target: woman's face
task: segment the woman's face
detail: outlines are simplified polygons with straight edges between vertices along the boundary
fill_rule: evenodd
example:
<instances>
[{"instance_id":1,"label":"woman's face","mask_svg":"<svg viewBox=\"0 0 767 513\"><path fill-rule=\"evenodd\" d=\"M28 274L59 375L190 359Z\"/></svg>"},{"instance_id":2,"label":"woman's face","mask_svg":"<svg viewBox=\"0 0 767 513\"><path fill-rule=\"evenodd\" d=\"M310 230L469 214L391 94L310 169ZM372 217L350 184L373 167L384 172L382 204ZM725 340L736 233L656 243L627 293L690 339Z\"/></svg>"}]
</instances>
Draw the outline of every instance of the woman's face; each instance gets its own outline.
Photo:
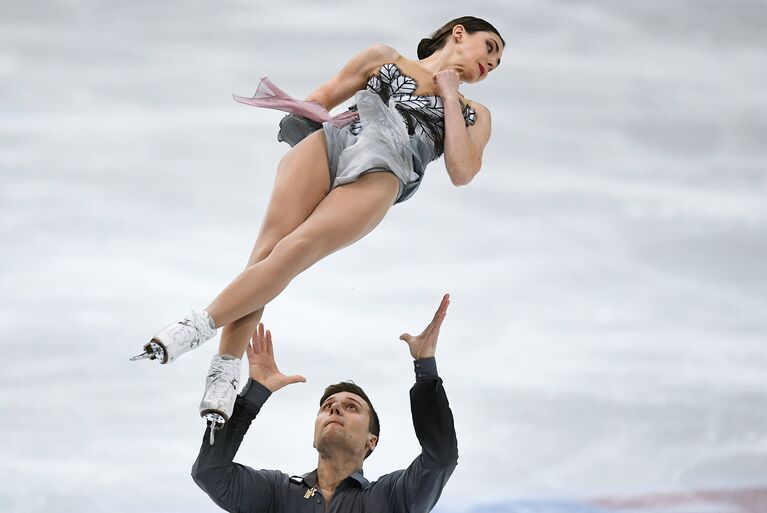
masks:
<instances>
[{"instance_id":1,"label":"woman's face","mask_svg":"<svg viewBox=\"0 0 767 513\"><path fill-rule=\"evenodd\" d=\"M461 80L468 83L474 83L484 80L490 72L498 67L504 48L500 37L492 31L468 33L461 26L459 31L460 43L458 45Z\"/></svg>"}]
</instances>

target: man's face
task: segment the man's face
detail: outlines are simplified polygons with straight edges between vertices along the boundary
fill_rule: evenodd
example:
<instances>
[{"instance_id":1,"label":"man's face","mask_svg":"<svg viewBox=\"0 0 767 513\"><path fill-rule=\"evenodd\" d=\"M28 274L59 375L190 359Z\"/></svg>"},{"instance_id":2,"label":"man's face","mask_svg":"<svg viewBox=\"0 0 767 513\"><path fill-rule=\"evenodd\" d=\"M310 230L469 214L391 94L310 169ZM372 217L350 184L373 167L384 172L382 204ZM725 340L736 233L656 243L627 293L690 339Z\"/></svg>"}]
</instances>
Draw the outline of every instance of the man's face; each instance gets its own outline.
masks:
<instances>
[{"instance_id":1,"label":"man's face","mask_svg":"<svg viewBox=\"0 0 767 513\"><path fill-rule=\"evenodd\" d=\"M314 446L320 453L341 451L350 453L355 456L361 453L364 456L368 449L374 448L378 438L369 431L370 409L366 402L359 396L350 392L339 392L328 397L320 407L315 423Z\"/></svg>"}]
</instances>

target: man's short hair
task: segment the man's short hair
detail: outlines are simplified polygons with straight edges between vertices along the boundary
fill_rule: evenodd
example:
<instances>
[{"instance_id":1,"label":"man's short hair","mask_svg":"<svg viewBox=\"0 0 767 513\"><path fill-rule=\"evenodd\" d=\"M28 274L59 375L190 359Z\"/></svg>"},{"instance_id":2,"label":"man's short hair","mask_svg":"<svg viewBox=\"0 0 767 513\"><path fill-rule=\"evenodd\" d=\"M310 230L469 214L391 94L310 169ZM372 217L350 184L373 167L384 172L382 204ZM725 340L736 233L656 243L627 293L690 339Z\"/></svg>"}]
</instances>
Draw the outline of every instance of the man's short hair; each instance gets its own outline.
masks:
<instances>
[{"instance_id":1,"label":"man's short hair","mask_svg":"<svg viewBox=\"0 0 767 513\"><path fill-rule=\"evenodd\" d=\"M323 395L320 400L321 407L327 398L335 394L342 392L347 392L352 393L362 398L367 404L370 410L369 431L380 439L380 422L377 413L370 400L362 388L357 385L352 381L346 381L330 385L326 388ZM372 449L365 454L365 459L372 453Z\"/></svg>"}]
</instances>

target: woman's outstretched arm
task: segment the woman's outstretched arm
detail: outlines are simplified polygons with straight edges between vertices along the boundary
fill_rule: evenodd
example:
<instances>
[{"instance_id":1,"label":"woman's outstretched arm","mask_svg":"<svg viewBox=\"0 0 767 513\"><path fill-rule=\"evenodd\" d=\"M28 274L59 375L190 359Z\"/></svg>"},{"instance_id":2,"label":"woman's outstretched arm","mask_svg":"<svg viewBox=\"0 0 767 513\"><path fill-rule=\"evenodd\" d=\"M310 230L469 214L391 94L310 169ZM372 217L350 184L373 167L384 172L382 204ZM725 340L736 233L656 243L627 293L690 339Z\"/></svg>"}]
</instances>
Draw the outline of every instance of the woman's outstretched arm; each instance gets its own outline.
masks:
<instances>
[{"instance_id":1,"label":"woman's outstretched arm","mask_svg":"<svg viewBox=\"0 0 767 513\"><path fill-rule=\"evenodd\" d=\"M329 80L317 88L307 97L307 101L315 101L319 103L329 111L347 100L356 92L364 88L369 77L383 64L394 61L398 57L398 53L393 48L383 45L376 45L368 48L351 58L343 68Z\"/></svg>"}]
</instances>

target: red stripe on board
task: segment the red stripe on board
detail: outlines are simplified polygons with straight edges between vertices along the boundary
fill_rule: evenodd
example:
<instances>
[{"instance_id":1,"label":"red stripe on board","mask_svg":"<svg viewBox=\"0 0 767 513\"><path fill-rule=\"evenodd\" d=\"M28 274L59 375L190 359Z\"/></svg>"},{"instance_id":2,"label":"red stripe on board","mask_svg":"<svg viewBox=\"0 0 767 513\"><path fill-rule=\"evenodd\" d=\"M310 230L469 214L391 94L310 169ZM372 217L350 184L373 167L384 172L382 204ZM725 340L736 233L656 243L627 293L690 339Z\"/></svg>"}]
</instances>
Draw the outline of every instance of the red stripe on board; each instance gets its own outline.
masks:
<instances>
[{"instance_id":1,"label":"red stripe on board","mask_svg":"<svg viewBox=\"0 0 767 513\"><path fill-rule=\"evenodd\" d=\"M717 504L729 506L729 512L734 509L740 513L767 513L767 488L748 488L744 489L709 491L695 491L648 495L630 498L606 497L596 498L589 502L608 508L625 509L647 509L671 506L694 505L712 505Z\"/></svg>"}]
</instances>

